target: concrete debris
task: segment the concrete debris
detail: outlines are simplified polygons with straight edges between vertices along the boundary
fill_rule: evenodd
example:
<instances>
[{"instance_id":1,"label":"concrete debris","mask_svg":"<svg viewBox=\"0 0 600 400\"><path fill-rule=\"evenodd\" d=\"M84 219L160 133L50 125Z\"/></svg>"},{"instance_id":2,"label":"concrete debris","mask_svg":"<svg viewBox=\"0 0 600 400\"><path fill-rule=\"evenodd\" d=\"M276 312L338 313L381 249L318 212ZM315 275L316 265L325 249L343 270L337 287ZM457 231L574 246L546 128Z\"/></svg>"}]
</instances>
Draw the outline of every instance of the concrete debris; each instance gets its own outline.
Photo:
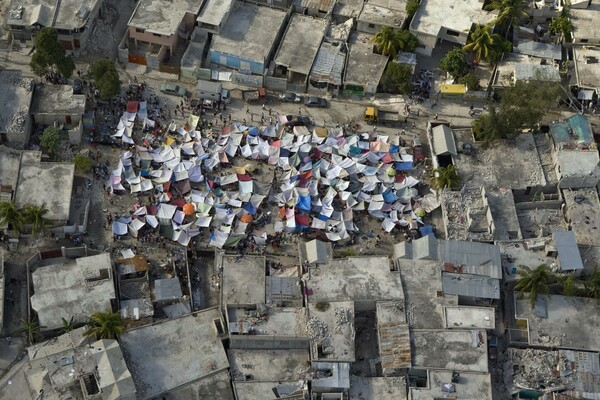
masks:
<instances>
[{"instance_id":1,"label":"concrete debris","mask_svg":"<svg viewBox=\"0 0 600 400\"><path fill-rule=\"evenodd\" d=\"M314 340L321 340L325 339L328 335L328 327L326 323L315 317L309 319L307 329L309 336Z\"/></svg>"},{"instance_id":2,"label":"concrete debris","mask_svg":"<svg viewBox=\"0 0 600 400\"><path fill-rule=\"evenodd\" d=\"M344 308L336 308L335 310L336 322L336 331L340 330L342 326L352 322L353 317L352 312L350 309Z\"/></svg>"}]
</instances>

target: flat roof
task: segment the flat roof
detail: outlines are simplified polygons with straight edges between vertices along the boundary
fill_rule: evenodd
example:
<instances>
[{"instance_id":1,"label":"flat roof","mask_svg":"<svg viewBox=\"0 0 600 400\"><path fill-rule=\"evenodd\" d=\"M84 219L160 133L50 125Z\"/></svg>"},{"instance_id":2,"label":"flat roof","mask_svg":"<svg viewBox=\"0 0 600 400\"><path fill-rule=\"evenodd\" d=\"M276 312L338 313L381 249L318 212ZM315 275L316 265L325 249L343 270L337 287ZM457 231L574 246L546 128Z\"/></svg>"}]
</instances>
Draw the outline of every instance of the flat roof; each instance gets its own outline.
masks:
<instances>
[{"instance_id":1,"label":"flat roof","mask_svg":"<svg viewBox=\"0 0 600 400\"><path fill-rule=\"evenodd\" d=\"M378 344L379 354L381 360L381 364L384 374L389 371L411 367L411 349L408 322L406 318L404 300L399 301L390 301L378 302L376 306L376 313Z\"/></svg>"},{"instance_id":2,"label":"flat roof","mask_svg":"<svg viewBox=\"0 0 600 400\"><path fill-rule=\"evenodd\" d=\"M491 376L489 373L467 372L461 370L459 380L455 385L456 392L451 394L452 398L464 400L471 400L492 399L492 387ZM412 400L433 400L446 398L450 395L442 390L442 386L452 382L452 370L443 370L433 369L428 371L428 384L426 388L414 387L409 388Z\"/></svg>"},{"instance_id":3,"label":"flat roof","mask_svg":"<svg viewBox=\"0 0 600 400\"><path fill-rule=\"evenodd\" d=\"M548 239L546 238L541 239L533 238L532 239L498 243L501 248L503 268L505 272L503 280L508 281L513 281L519 278L517 273L521 265L530 266L537 266L543 264L550 265L554 261L552 257L548 257L545 250ZM536 250L530 249L533 246Z\"/></svg>"},{"instance_id":4,"label":"flat roof","mask_svg":"<svg viewBox=\"0 0 600 400\"><path fill-rule=\"evenodd\" d=\"M311 348L311 360L353 362L355 361L355 353L354 304L352 301L338 301L340 302L325 303L319 304L319 309L316 308L316 304L309 304L308 309L308 334L312 341ZM318 347L322 348L322 357L318 353Z\"/></svg>"},{"instance_id":5,"label":"flat roof","mask_svg":"<svg viewBox=\"0 0 600 400\"><path fill-rule=\"evenodd\" d=\"M463 329L477 328L475 329L495 329L495 309L491 307L461 306L444 306L444 314L445 328L448 329L454 328Z\"/></svg>"},{"instance_id":6,"label":"flat roof","mask_svg":"<svg viewBox=\"0 0 600 400\"><path fill-rule=\"evenodd\" d=\"M557 257L560 265L561 270L583 270L584 266L579 249L577 245L576 237L574 231L557 231L553 233L553 238L557 253Z\"/></svg>"},{"instance_id":7,"label":"flat roof","mask_svg":"<svg viewBox=\"0 0 600 400\"><path fill-rule=\"evenodd\" d=\"M228 320L230 333L240 333L240 324L250 331L252 335L285 336L308 337L306 326L307 321L306 310L300 307L272 307L266 308L263 314L255 309L250 309L227 306Z\"/></svg>"},{"instance_id":8,"label":"flat roof","mask_svg":"<svg viewBox=\"0 0 600 400\"><path fill-rule=\"evenodd\" d=\"M574 190L563 190L563 197L565 202L567 219L570 219L570 229L575 233L578 245L600 245L600 236L599 232L600 226L600 201L597 190L594 187Z\"/></svg>"},{"instance_id":9,"label":"flat roof","mask_svg":"<svg viewBox=\"0 0 600 400\"><path fill-rule=\"evenodd\" d=\"M18 186L15 195L15 201L18 206L22 207L28 204L39 205L45 204L46 208L49 210L45 217L50 220L68 220L69 218L75 167L73 163L49 162L41 162L42 151L22 151L18 182Z\"/></svg>"},{"instance_id":10,"label":"flat roof","mask_svg":"<svg viewBox=\"0 0 600 400\"><path fill-rule=\"evenodd\" d=\"M452 272L452 268L447 267L454 267L454 271L463 274L470 274L489 277L496 279L502 279L500 247L496 245L487 243L455 240L439 240L439 250L441 266L444 271Z\"/></svg>"},{"instance_id":11,"label":"flat roof","mask_svg":"<svg viewBox=\"0 0 600 400\"><path fill-rule=\"evenodd\" d=\"M594 148L589 150L585 149L566 149L564 148L557 151L556 157L560 170L560 174L562 178L579 177L584 177L591 176L600 177L600 168L598 165L600 158L598 150Z\"/></svg>"},{"instance_id":12,"label":"flat roof","mask_svg":"<svg viewBox=\"0 0 600 400\"><path fill-rule=\"evenodd\" d=\"M442 295L441 271L437 260L431 260L423 259L421 260L399 259L395 262L399 268L403 285L405 298L407 319L410 327L413 329L441 329L445 326L443 316L444 306L454 305L458 305L458 296L447 294Z\"/></svg>"},{"instance_id":13,"label":"flat roof","mask_svg":"<svg viewBox=\"0 0 600 400\"><path fill-rule=\"evenodd\" d=\"M367 256L363 257L349 257L345 259L336 259L329 263L316 268L309 268L308 278L305 282L306 287L309 291L308 302L313 303L324 301L360 301L400 299L404 298L400 274L390 270L390 261L387 257L379 256Z\"/></svg>"},{"instance_id":14,"label":"flat roof","mask_svg":"<svg viewBox=\"0 0 600 400\"><path fill-rule=\"evenodd\" d=\"M305 15L297 14L293 14L288 25L286 32L275 57L275 63L286 67L291 71L306 75L309 75L312 65L327 29L329 23L327 19L317 18Z\"/></svg>"},{"instance_id":15,"label":"flat roof","mask_svg":"<svg viewBox=\"0 0 600 400\"><path fill-rule=\"evenodd\" d=\"M8 13L7 24L12 25L31 26L37 23L45 27L54 27L58 29L71 29L83 27L87 23L91 11L95 9L99 0L12 0Z\"/></svg>"},{"instance_id":16,"label":"flat roof","mask_svg":"<svg viewBox=\"0 0 600 400\"><path fill-rule=\"evenodd\" d=\"M443 272L442 277L442 285L444 293L453 294L466 297L489 299L500 299L501 283L500 279L491 278L486 276L469 274L457 273Z\"/></svg>"},{"instance_id":17,"label":"flat roof","mask_svg":"<svg viewBox=\"0 0 600 400\"><path fill-rule=\"evenodd\" d=\"M233 381L243 381L247 375L252 375L252 380L261 381L295 381L305 379L307 367L310 358L308 349L229 349L227 352Z\"/></svg>"},{"instance_id":18,"label":"flat roof","mask_svg":"<svg viewBox=\"0 0 600 400\"><path fill-rule=\"evenodd\" d=\"M413 368L429 368L476 372L488 372L487 334L482 330L411 330L411 341L413 345Z\"/></svg>"},{"instance_id":19,"label":"flat roof","mask_svg":"<svg viewBox=\"0 0 600 400\"><path fill-rule=\"evenodd\" d=\"M213 322L221 317L217 308L211 308L198 313L156 324L142 327L125 332L120 337L124 353L134 380L140 398L150 398L227 369L229 365L226 354Z\"/></svg>"},{"instance_id":20,"label":"flat roof","mask_svg":"<svg viewBox=\"0 0 600 400\"><path fill-rule=\"evenodd\" d=\"M226 400L235 400L231 385L230 374L228 370L223 370L200 380L170 391L165 397L169 400L179 400L200 399L206 397L213 399Z\"/></svg>"},{"instance_id":21,"label":"flat roof","mask_svg":"<svg viewBox=\"0 0 600 400\"><path fill-rule=\"evenodd\" d=\"M201 11L197 18L197 22L201 24L203 23L208 24L215 26L220 25L223 20L227 15L235 1L236 0L205 0Z\"/></svg>"},{"instance_id":22,"label":"flat roof","mask_svg":"<svg viewBox=\"0 0 600 400\"><path fill-rule=\"evenodd\" d=\"M379 399L386 400L384 399L407 400L407 389L406 382L404 377L366 377L351 375L350 380L349 400Z\"/></svg>"},{"instance_id":23,"label":"flat roof","mask_svg":"<svg viewBox=\"0 0 600 400\"><path fill-rule=\"evenodd\" d=\"M315 239L307 242L301 241L298 242L299 259L301 264L305 262L311 263L324 264L330 262L333 257L333 250L332 246L330 242L325 242Z\"/></svg>"},{"instance_id":24,"label":"flat roof","mask_svg":"<svg viewBox=\"0 0 600 400\"><path fill-rule=\"evenodd\" d=\"M35 95L32 102L31 109L31 114L72 115L81 115L85 112L86 96L82 94L80 95L73 94L73 87L70 85L61 85L37 84L34 91Z\"/></svg>"},{"instance_id":25,"label":"flat roof","mask_svg":"<svg viewBox=\"0 0 600 400\"><path fill-rule=\"evenodd\" d=\"M422 33L434 36L438 35L442 29L449 29L461 33L470 31L474 23L477 24L485 25L491 22L495 17L495 13L489 12L483 10L483 2L476 0L422 0L421 4L410 25L410 29Z\"/></svg>"},{"instance_id":26,"label":"flat roof","mask_svg":"<svg viewBox=\"0 0 600 400\"><path fill-rule=\"evenodd\" d=\"M524 299L515 299L515 318L528 320L529 341L530 345L569 349L596 351L600 351L600 335L597 334L597 330L600 325L600 306L596 299L554 295L538 297L535 309L531 308L529 300L526 295Z\"/></svg>"},{"instance_id":27,"label":"flat roof","mask_svg":"<svg viewBox=\"0 0 600 400\"><path fill-rule=\"evenodd\" d=\"M593 2L584 9L580 9L572 7L569 8L569 18L573 25L573 30L572 34L574 39L587 38L596 38L600 37L600 27L598 23L598 19L600 16L600 4Z\"/></svg>"},{"instance_id":28,"label":"flat roof","mask_svg":"<svg viewBox=\"0 0 600 400\"><path fill-rule=\"evenodd\" d=\"M596 47L582 46L572 46L575 63L576 80L575 84L581 87L593 88L597 90L600 89L600 68L598 68L598 60L600 60L600 48Z\"/></svg>"},{"instance_id":29,"label":"flat roof","mask_svg":"<svg viewBox=\"0 0 600 400\"><path fill-rule=\"evenodd\" d=\"M378 85L380 79L383 74L388 61L388 57L373 52L373 46L370 42L374 35L369 35L362 33L354 32L350 34L349 47L349 52L344 81L348 84L363 85L367 84Z\"/></svg>"},{"instance_id":30,"label":"flat roof","mask_svg":"<svg viewBox=\"0 0 600 400\"><path fill-rule=\"evenodd\" d=\"M210 51L237 56L246 59L253 60L264 63L275 43L278 33L286 15L284 11L275 8L260 6L254 4L236 1L225 24L218 35L213 36Z\"/></svg>"},{"instance_id":31,"label":"flat roof","mask_svg":"<svg viewBox=\"0 0 600 400\"><path fill-rule=\"evenodd\" d=\"M104 312L111 307L111 300L116 297L112 273L112 264L109 253L102 253L97 255L79 258L73 261L41 267L32 273L32 277L34 293L31 297L31 306L38 314L40 325L49 330L62 327L62 318L69 319L73 317L75 322L86 322L89 316L95 311Z\"/></svg>"},{"instance_id":32,"label":"flat roof","mask_svg":"<svg viewBox=\"0 0 600 400\"><path fill-rule=\"evenodd\" d=\"M128 22L128 27L141 28L148 32L168 36L175 34L186 13L190 13L196 16L199 12L202 5L202 1L192 0L140 0Z\"/></svg>"},{"instance_id":33,"label":"flat roof","mask_svg":"<svg viewBox=\"0 0 600 400\"><path fill-rule=\"evenodd\" d=\"M0 71L0 102L3 106L0 110L0 132L24 132L29 116L33 93L33 78L23 78L20 71L8 70Z\"/></svg>"},{"instance_id":34,"label":"flat roof","mask_svg":"<svg viewBox=\"0 0 600 400\"><path fill-rule=\"evenodd\" d=\"M252 304L265 303L265 285L266 279L265 258L260 256L236 256L218 253L216 262L222 269L222 288L221 293L223 305L248 304Z\"/></svg>"},{"instance_id":35,"label":"flat roof","mask_svg":"<svg viewBox=\"0 0 600 400\"><path fill-rule=\"evenodd\" d=\"M304 381L234 381L233 385L235 389L236 396L236 400L251 400L262 399L275 400L281 398L289 398L287 397L279 397L286 395L302 395L304 392ZM302 398L304 397L289 397L292 399Z\"/></svg>"},{"instance_id":36,"label":"flat roof","mask_svg":"<svg viewBox=\"0 0 600 400\"><path fill-rule=\"evenodd\" d=\"M401 28L407 15L405 10L406 0L397 2L404 5L402 7L394 8L389 8L374 4L370 2L366 3L365 4L358 18L359 21L363 21L368 23L397 28Z\"/></svg>"},{"instance_id":37,"label":"flat roof","mask_svg":"<svg viewBox=\"0 0 600 400\"><path fill-rule=\"evenodd\" d=\"M528 81L537 78L544 81L559 81L560 77L558 73L558 65L548 64L541 65L539 58L533 57L526 54L510 53L499 63L497 72L493 79L493 85L499 87L506 87L513 86L518 81Z\"/></svg>"}]
</instances>

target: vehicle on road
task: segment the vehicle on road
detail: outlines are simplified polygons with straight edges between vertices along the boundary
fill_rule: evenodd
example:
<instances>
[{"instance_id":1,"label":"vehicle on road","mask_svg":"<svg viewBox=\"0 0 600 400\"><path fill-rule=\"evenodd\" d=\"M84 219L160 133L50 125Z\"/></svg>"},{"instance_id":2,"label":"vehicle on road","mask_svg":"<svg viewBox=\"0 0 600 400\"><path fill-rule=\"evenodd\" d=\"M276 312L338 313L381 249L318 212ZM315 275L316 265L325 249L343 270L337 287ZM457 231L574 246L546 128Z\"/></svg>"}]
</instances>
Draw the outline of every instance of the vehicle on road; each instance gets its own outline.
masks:
<instances>
[{"instance_id":1,"label":"vehicle on road","mask_svg":"<svg viewBox=\"0 0 600 400\"><path fill-rule=\"evenodd\" d=\"M221 102L227 104L229 104L231 100L230 97L230 93L228 89L222 89L221 96Z\"/></svg>"},{"instance_id":2,"label":"vehicle on road","mask_svg":"<svg viewBox=\"0 0 600 400\"><path fill-rule=\"evenodd\" d=\"M184 88L174 84L169 83L165 83L160 86L160 91L166 94L168 94L182 97L186 95L188 91Z\"/></svg>"},{"instance_id":3,"label":"vehicle on road","mask_svg":"<svg viewBox=\"0 0 600 400\"><path fill-rule=\"evenodd\" d=\"M294 93L288 92L285 93L280 95L279 97L282 102L296 103L300 103L304 101L304 100L303 96L300 96Z\"/></svg>"},{"instance_id":4,"label":"vehicle on road","mask_svg":"<svg viewBox=\"0 0 600 400\"><path fill-rule=\"evenodd\" d=\"M398 111L390 110L382 110L375 107L367 107L365 110L364 119L368 124L387 123L394 123L399 122L400 116Z\"/></svg>"},{"instance_id":5,"label":"vehicle on road","mask_svg":"<svg viewBox=\"0 0 600 400\"><path fill-rule=\"evenodd\" d=\"M412 149L413 159L414 162L420 162L424 160L425 156L422 144L420 138L414 138L413 141Z\"/></svg>"},{"instance_id":6,"label":"vehicle on road","mask_svg":"<svg viewBox=\"0 0 600 400\"><path fill-rule=\"evenodd\" d=\"M305 101L305 106L310 107L318 107L323 108L328 107L328 103L326 99L317 97L308 97Z\"/></svg>"},{"instance_id":7,"label":"vehicle on road","mask_svg":"<svg viewBox=\"0 0 600 400\"><path fill-rule=\"evenodd\" d=\"M292 128L296 126L309 126L312 122L310 118L306 116L299 116L295 117L291 115L287 116L288 121L289 122L285 123L286 128Z\"/></svg>"},{"instance_id":8,"label":"vehicle on road","mask_svg":"<svg viewBox=\"0 0 600 400\"><path fill-rule=\"evenodd\" d=\"M266 90L265 88L260 88L256 90L243 91L242 94L242 98L247 102L266 102L267 99Z\"/></svg>"}]
</instances>

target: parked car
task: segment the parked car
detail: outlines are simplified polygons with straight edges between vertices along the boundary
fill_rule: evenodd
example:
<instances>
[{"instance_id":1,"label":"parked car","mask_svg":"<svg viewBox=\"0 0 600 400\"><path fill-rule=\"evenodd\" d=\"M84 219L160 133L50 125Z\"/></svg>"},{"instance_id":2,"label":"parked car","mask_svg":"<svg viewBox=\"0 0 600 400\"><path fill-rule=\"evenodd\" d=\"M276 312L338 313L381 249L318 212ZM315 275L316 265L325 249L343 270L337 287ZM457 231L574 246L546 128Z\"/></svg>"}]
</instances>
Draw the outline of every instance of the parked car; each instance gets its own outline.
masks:
<instances>
[{"instance_id":1,"label":"parked car","mask_svg":"<svg viewBox=\"0 0 600 400\"><path fill-rule=\"evenodd\" d=\"M303 102L303 97L290 92L286 92L286 93L280 95L279 97L282 102L299 103Z\"/></svg>"},{"instance_id":2,"label":"parked car","mask_svg":"<svg viewBox=\"0 0 600 400\"><path fill-rule=\"evenodd\" d=\"M416 162L420 162L424 160L425 156L422 144L420 139L416 137L413 141L412 151L413 155L413 160Z\"/></svg>"},{"instance_id":3,"label":"parked car","mask_svg":"<svg viewBox=\"0 0 600 400\"><path fill-rule=\"evenodd\" d=\"M182 97L186 95L187 91L186 89L177 85L168 83L165 83L161 85L160 91L166 94L168 94Z\"/></svg>"},{"instance_id":4,"label":"parked car","mask_svg":"<svg viewBox=\"0 0 600 400\"><path fill-rule=\"evenodd\" d=\"M75 79L73 85L73 94L82 94L83 90L83 84L82 80L78 79Z\"/></svg>"},{"instance_id":5,"label":"parked car","mask_svg":"<svg viewBox=\"0 0 600 400\"><path fill-rule=\"evenodd\" d=\"M222 103L229 104L230 102L230 93L228 89L223 89L221 93L221 101Z\"/></svg>"},{"instance_id":6,"label":"parked car","mask_svg":"<svg viewBox=\"0 0 600 400\"><path fill-rule=\"evenodd\" d=\"M310 107L319 107L323 108L328 107L328 103L326 99L317 97L308 97L305 102L305 106Z\"/></svg>"},{"instance_id":7,"label":"parked car","mask_svg":"<svg viewBox=\"0 0 600 400\"><path fill-rule=\"evenodd\" d=\"M288 128L292 128L296 126L309 126L312 122L310 118L306 116L300 116L294 117L291 115L287 115L288 122L284 125Z\"/></svg>"}]
</instances>

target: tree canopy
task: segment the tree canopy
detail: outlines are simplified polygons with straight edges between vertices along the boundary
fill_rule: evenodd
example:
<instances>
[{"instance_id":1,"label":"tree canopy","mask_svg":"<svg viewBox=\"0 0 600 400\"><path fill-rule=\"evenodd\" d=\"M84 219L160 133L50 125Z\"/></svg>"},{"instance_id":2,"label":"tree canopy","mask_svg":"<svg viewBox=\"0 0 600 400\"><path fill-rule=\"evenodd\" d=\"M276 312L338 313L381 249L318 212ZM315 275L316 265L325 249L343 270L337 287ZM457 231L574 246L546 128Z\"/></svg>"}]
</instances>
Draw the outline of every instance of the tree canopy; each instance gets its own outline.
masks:
<instances>
[{"instance_id":1,"label":"tree canopy","mask_svg":"<svg viewBox=\"0 0 600 400\"><path fill-rule=\"evenodd\" d=\"M431 187L435 189L443 189L448 188L453 190L458 188L460 181L455 165L450 165L447 167L441 167L433 170L429 182Z\"/></svg>"},{"instance_id":2,"label":"tree canopy","mask_svg":"<svg viewBox=\"0 0 600 400\"><path fill-rule=\"evenodd\" d=\"M90 68L90 73L96 84L99 89L100 98L103 100L108 100L120 93L120 84L118 72L116 70L114 62L108 59L99 59L92 64Z\"/></svg>"},{"instance_id":3,"label":"tree canopy","mask_svg":"<svg viewBox=\"0 0 600 400\"><path fill-rule=\"evenodd\" d=\"M455 48L450 51L441 59L439 67L444 71L456 78L458 78L466 74L468 70L468 67L466 61L466 53L463 49L459 48Z\"/></svg>"},{"instance_id":4,"label":"tree canopy","mask_svg":"<svg viewBox=\"0 0 600 400\"><path fill-rule=\"evenodd\" d=\"M514 21L519 19L528 17L527 10L529 5L527 0L492 0L484 9L489 11L498 10L498 15L494 23L502 27L502 31L508 32Z\"/></svg>"},{"instance_id":5,"label":"tree canopy","mask_svg":"<svg viewBox=\"0 0 600 400\"><path fill-rule=\"evenodd\" d=\"M471 51L475 53L477 61L484 60L493 63L497 62L500 58L502 54L511 50L510 42L502 38L500 35L491 33L491 26L478 25L474 31L470 35L470 42L466 44L463 48L466 51Z\"/></svg>"},{"instance_id":6,"label":"tree canopy","mask_svg":"<svg viewBox=\"0 0 600 400\"><path fill-rule=\"evenodd\" d=\"M525 293L528 293L531 307L534 307L538 297L541 295L546 295L550 293L549 285L555 282L556 278L552 272L548 268L545 264L542 264L533 269L527 266L521 265L519 272L518 270L519 279L514 289L519 292L519 298L523 298Z\"/></svg>"},{"instance_id":7,"label":"tree canopy","mask_svg":"<svg viewBox=\"0 0 600 400\"><path fill-rule=\"evenodd\" d=\"M48 126L43 132L40 138L40 146L45 149L49 153L53 155L57 152L59 146L62 140L61 132L57 128L53 126Z\"/></svg>"},{"instance_id":8,"label":"tree canopy","mask_svg":"<svg viewBox=\"0 0 600 400\"><path fill-rule=\"evenodd\" d=\"M0 202L0 228L6 225L11 229L19 233L22 231L25 220L22 210L16 205L14 201L9 202Z\"/></svg>"},{"instance_id":9,"label":"tree canopy","mask_svg":"<svg viewBox=\"0 0 600 400\"><path fill-rule=\"evenodd\" d=\"M399 51L404 51L411 52L415 50L418 44L417 38L408 31L404 30L397 30L387 26L383 26L379 32L372 38L371 43L375 44L375 47L377 51L386 56L396 57Z\"/></svg>"},{"instance_id":10,"label":"tree canopy","mask_svg":"<svg viewBox=\"0 0 600 400\"><path fill-rule=\"evenodd\" d=\"M74 158L74 162L76 170L77 170L84 173L88 173L92 168L92 162L91 158L82 154L77 154Z\"/></svg>"},{"instance_id":11,"label":"tree canopy","mask_svg":"<svg viewBox=\"0 0 600 400\"><path fill-rule=\"evenodd\" d=\"M552 19L549 26L551 33L555 35L562 35L565 39L570 37L570 36L573 31L574 27L572 22L568 16L568 14L564 11L557 17Z\"/></svg>"},{"instance_id":12,"label":"tree canopy","mask_svg":"<svg viewBox=\"0 0 600 400\"><path fill-rule=\"evenodd\" d=\"M28 223L32 224L32 234L34 234L45 230L47 221L45 216L49 211L43 203L41 206L35 205L28 205L24 208L23 212L25 219Z\"/></svg>"},{"instance_id":13,"label":"tree canopy","mask_svg":"<svg viewBox=\"0 0 600 400\"><path fill-rule=\"evenodd\" d=\"M381 80L380 84L383 91L394 94L409 94L411 90L411 84L413 72L409 66L395 62L390 62L387 67L385 72Z\"/></svg>"},{"instance_id":14,"label":"tree canopy","mask_svg":"<svg viewBox=\"0 0 600 400\"><path fill-rule=\"evenodd\" d=\"M100 312L93 312L89 319L89 326L85 333L86 336L94 336L98 339L113 339L117 335L123 333L124 329L123 321L121 320L119 312L114 313L108 312L104 313Z\"/></svg>"},{"instance_id":15,"label":"tree canopy","mask_svg":"<svg viewBox=\"0 0 600 400\"><path fill-rule=\"evenodd\" d=\"M35 50L31 59L30 66L35 74L41 77L50 72L58 72L68 78L72 75L75 69L75 65L71 57L67 55L65 50L59 42L57 31L53 28L42 28L37 34L35 38Z\"/></svg>"}]
</instances>

